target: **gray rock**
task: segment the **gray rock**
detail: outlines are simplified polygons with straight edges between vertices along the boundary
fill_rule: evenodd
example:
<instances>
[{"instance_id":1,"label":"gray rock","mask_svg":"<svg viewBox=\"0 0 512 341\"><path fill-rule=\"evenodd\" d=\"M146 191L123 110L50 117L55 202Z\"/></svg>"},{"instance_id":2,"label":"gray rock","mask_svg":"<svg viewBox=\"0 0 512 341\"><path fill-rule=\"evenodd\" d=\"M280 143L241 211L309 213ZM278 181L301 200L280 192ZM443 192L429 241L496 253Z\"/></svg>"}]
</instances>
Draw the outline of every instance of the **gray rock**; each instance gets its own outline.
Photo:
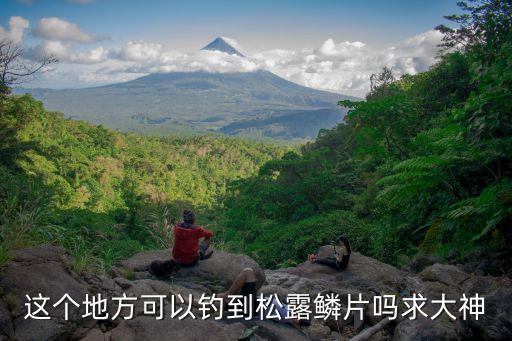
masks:
<instances>
[{"instance_id":1,"label":"gray rock","mask_svg":"<svg viewBox=\"0 0 512 341\"><path fill-rule=\"evenodd\" d=\"M13 261L20 263L29 263L33 264L51 262L65 262L67 265L71 264L71 260L66 254L63 248L59 246L48 245L44 246L15 250L17 251L14 254Z\"/></svg>"},{"instance_id":2,"label":"gray rock","mask_svg":"<svg viewBox=\"0 0 512 341\"><path fill-rule=\"evenodd\" d=\"M1 301L0 302L0 332L1 330L0 336L3 332L3 334L11 338L14 338L14 329L13 324L11 319L11 315L5 303Z\"/></svg>"},{"instance_id":3,"label":"gray rock","mask_svg":"<svg viewBox=\"0 0 512 341\"><path fill-rule=\"evenodd\" d=\"M165 295L169 294L170 285L167 283L162 281L150 279L143 279L139 280L132 281L133 285L129 287L126 291L126 293L135 296L139 297L142 295Z\"/></svg>"},{"instance_id":4,"label":"gray rock","mask_svg":"<svg viewBox=\"0 0 512 341\"><path fill-rule=\"evenodd\" d=\"M243 324L239 323L227 324L210 320L196 320L188 318L183 320L173 319L167 319L163 321L157 320L153 317L145 316L139 316L132 320L128 320L123 322L117 327L111 331L110 341L117 341L154 340L193 340L202 341L206 340L211 341L237 340L245 328Z\"/></svg>"},{"instance_id":5,"label":"gray rock","mask_svg":"<svg viewBox=\"0 0 512 341\"><path fill-rule=\"evenodd\" d=\"M104 341L109 340L109 336L108 336L100 330L98 329L91 329L84 337L79 340L82 341Z\"/></svg>"},{"instance_id":6,"label":"gray rock","mask_svg":"<svg viewBox=\"0 0 512 341\"><path fill-rule=\"evenodd\" d=\"M436 263L436 264L430 266L423 270L420 274L420 278L425 281L438 281L450 286L457 286L461 285L464 281L470 277L470 275L458 267L454 265Z\"/></svg>"},{"instance_id":7,"label":"gray rock","mask_svg":"<svg viewBox=\"0 0 512 341\"><path fill-rule=\"evenodd\" d=\"M310 336L303 330L299 330L289 324L273 321L263 320L265 321L254 321L246 322L245 325L249 327L256 325L259 327L256 332L257 335L266 340L276 340L280 341L295 340L299 341L304 340L311 340Z\"/></svg>"},{"instance_id":8,"label":"gray rock","mask_svg":"<svg viewBox=\"0 0 512 341\"><path fill-rule=\"evenodd\" d=\"M341 286L342 282L344 287L356 287L358 292L371 291L376 293L389 292L396 292L398 288L405 288L405 280L407 273L387 264L381 262L353 251L351 255L348 267L343 271L338 271L327 266L312 263L308 261L300 264L296 267L284 269L282 270L300 277L314 280L319 278L329 286ZM332 256L332 246L323 246L318 253L316 257Z\"/></svg>"},{"instance_id":9,"label":"gray rock","mask_svg":"<svg viewBox=\"0 0 512 341\"><path fill-rule=\"evenodd\" d=\"M259 265L252 259L245 255L237 254L233 254L218 250L214 250L213 256L206 260L200 261L197 265L190 267L182 267L175 276L175 279L186 279L190 281L199 281L208 283L208 286L220 286L227 289L238 275L244 268L251 268L255 271L257 280L257 288L259 289L265 281L265 274ZM120 263L125 268L138 272L146 272L152 260L161 260L170 258L170 250L153 251L141 252L131 258Z\"/></svg>"},{"instance_id":10,"label":"gray rock","mask_svg":"<svg viewBox=\"0 0 512 341\"><path fill-rule=\"evenodd\" d=\"M39 247L20 250L15 253L13 260L4 265L1 270L0 285L3 289L5 295L9 297L12 305L11 312L16 338L20 340L49 340L69 337L78 326L91 326L95 323L91 318L81 318L83 311L70 304L69 309L69 320L64 322L64 306L52 307L66 293L80 305L85 298L86 294L90 294L85 282L80 280L70 269L71 261L61 247L43 246ZM25 305L27 301L26 295L34 297L40 294L44 297L49 297L50 301L45 306L52 320L23 319L27 312Z\"/></svg>"},{"instance_id":11,"label":"gray rock","mask_svg":"<svg viewBox=\"0 0 512 341\"><path fill-rule=\"evenodd\" d=\"M420 318L413 320L405 320L399 323L394 330L394 334L393 341L446 341L457 340L457 336L453 328L447 327L430 319Z\"/></svg>"},{"instance_id":12,"label":"gray rock","mask_svg":"<svg viewBox=\"0 0 512 341\"><path fill-rule=\"evenodd\" d=\"M466 320L464 321L461 314L458 319L458 334L461 339L468 340L512 340L512 280L506 277L476 276L467 281L464 285L463 289L467 297L474 296L477 292L480 297L485 297L485 314L479 316L478 321L473 317L468 315Z\"/></svg>"},{"instance_id":13,"label":"gray rock","mask_svg":"<svg viewBox=\"0 0 512 341\"><path fill-rule=\"evenodd\" d=\"M69 339L77 327L70 323L64 324L52 319L53 320L26 320L21 318L16 320L15 324L16 336L15 340L24 341L60 340Z\"/></svg>"},{"instance_id":14,"label":"gray rock","mask_svg":"<svg viewBox=\"0 0 512 341\"><path fill-rule=\"evenodd\" d=\"M132 257L126 260L121 260L120 265L124 268L129 269L133 271L147 271L151 262L155 260L162 260L169 259L171 255L171 250L152 250L150 251L146 251L138 253Z\"/></svg>"},{"instance_id":15,"label":"gray rock","mask_svg":"<svg viewBox=\"0 0 512 341\"><path fill-rule=\"evenodd\" d=\"M306 331L309 337L313 340L325 340L330 338L331 333L331 329L327 326L319 321L315 320L313 320L311 326L307 327Z\"/></svg>"},{"instance_id":16,"label":"gray rock","mask_svg":"<svg viewBox=\"0 0 512 341\"><path fill-rule=\"evenodd\" d=\"M127 279L121 277L117 277L113 279L116 283L118 285L124 290L125 290L133 286L133 282Z\"/></svg>"}]
</instances>

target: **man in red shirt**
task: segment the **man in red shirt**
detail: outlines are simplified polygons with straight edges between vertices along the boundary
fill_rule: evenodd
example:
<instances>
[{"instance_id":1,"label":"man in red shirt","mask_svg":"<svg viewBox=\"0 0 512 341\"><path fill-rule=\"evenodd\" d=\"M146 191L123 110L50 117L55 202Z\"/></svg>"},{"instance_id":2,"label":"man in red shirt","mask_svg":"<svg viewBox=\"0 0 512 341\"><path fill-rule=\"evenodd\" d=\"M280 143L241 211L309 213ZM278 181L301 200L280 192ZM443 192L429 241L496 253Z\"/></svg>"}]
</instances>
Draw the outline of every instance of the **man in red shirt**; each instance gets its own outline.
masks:
<instances>
[{"instance_id":1,"label":"man in red shirt","mask_svg":"<svg viewBox=\"0 0 512 341\"><path fill-rule=\"evenodd\" d=\"M205 254L210 244L210 239L214 234L200 226L195 225L195 213L186 209L183 213L183 222L175 226L173 230L174 236L174 243L172 253L172 260L173 260L181 265L190 266L197 264L199 259L206 259L213 253Z\"/></svg>"}]
</instances>

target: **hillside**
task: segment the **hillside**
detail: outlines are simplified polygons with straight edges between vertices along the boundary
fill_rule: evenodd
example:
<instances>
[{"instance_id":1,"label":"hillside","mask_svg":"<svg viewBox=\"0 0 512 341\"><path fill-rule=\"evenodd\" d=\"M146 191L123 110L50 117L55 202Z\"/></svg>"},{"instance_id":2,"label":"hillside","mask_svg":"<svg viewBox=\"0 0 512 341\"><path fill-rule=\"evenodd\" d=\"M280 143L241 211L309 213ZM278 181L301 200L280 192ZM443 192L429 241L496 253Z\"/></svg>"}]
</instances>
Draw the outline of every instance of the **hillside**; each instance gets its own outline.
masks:
<instances>
[{"instance_id":1,"label":"hillside","mask_svg":"<svg viewBox=\"0 0 512 341\"><path fill-rule=\"evenodd\" d=\"M119 130L164 135L172 133L211 132L219 132L224 134L274 138L286 140L314 139L320 129L329 128L342 121L347 109L337 107L338 100L356 98L313 89L293 83L265 70L257 70L252 72L208 72L204 71L157 73L147 75L131 81L90 88L57 90L49 89L13 89L17 94L30 93L37 99L42 100L48 109L62 112L67 117L102 125ZM229 57L245 59L244 55L230 45L226 38L217 38L201 49L200 53L214 53L216 58ZM300 130L301 126L309 128Z\"/></svg>"},{"instance_id":2,"label":"hillside","mask_svg":"<svg viewBox=\"0 0 512 341\"><path fill-rule=\"evenodd\" d=\"M232 55L236 55L241 57L245 57L242 53L232 46L230 44L227 40L228 40L228 38L220 37L218 37L208 44L201 49L202 50L206 50L223 52Z\"/></svg>"},{"instance_id":3,"label":"hillside","mask_svg":"<svg viewBox=\"0 0 512 341\"><path fill-rule=\"evenodd\" d=\"M233 134L285 138L315 138L320 128L332 128L334 123L341 122L346 110L336 107L337 101L349 97L304 87L283 79L267 71L256 71L241 73L178 72L148 75L128 82L90 88L57 90L45 89L18 89L17 92L29 92L36 98L43 101L48 109L62 112L68 117L127 131L152 132L164 133L187 130L192 131L217 131ZM308 123L315 120L315 125L308 131L297 131L292 125ZM275 133L271 128L271 123L265 121L269 116L273 120L280 120L280 132ZM230 128L230 124L241 124L245 128L234 131ZM326 115L317 113L322 108ZM332 116L337 118L333 123Z\"/></svg>"},{"instance_id":4,"label":"hillside","mask_svg":"<svg viewBox=\"0 0 512 341\"><path fill-rule=\"evenodd\" d=\"M264 266L273 267L294 264L303 260L320 244L326 244L340 234L346 235L357 250L390 263L404 266L419 255L430 255L455 263L478 263L485 272L500 275L512 275L512 102L512 44L510 32L510 16L494 17L493 9L483 6L465 9L483 16L480 21L472 23L481 36L465 36L466 32L458 32L471 42L464 50L445 53L429 71L395 79L388 68L375 75L371 90L362 102L343 101L339 104L350 109L343 124L321 132L316 140L303 146L300 152L291 152L262 166L257 175L237 182L226 201L226 243L232 248L251 255ZM460 37L446 36L446 43L458 44ZM504 31L486 30L494 25L497 19Z\"/></svg>"},{"instance_id":5,"label":"hillside","mask_svg":"<svg viewBox=\"0 0 512 341\"><path fill-rule=\"evenodd\" d=\"M109 263L122 255L126 256L137 250L165 245L166 227L174 221L183 207L194 207L201 212L201 223L209 223L219 198L224 196L231 181L254 174L263 163L282 154L286 149L272 144L244 141L239 139L208 136L185 138L153 138L115 132L83 122L65 119L59 114L45 111L42 104L28 95L20 96L1 97L0 108L0 231L0 263L8 259L10 250L28 244L54 240L66 247L85 263Z\"/></svg>"}]
</instances>

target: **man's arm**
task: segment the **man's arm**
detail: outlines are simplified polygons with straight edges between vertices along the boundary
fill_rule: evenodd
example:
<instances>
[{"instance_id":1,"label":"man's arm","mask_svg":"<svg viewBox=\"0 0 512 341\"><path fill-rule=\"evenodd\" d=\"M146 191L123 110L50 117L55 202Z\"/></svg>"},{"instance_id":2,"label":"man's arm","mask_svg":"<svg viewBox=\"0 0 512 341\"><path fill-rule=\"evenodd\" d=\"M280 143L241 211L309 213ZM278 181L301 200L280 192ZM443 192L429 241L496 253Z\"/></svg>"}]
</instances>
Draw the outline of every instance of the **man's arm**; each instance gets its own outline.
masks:
<instances>
[{"instance_id":1,"label":"man's arm","mask_svg":"<svg viewBox=\"0 0 512 341\"><path fill-rule=\"evenodd\" d=\"M199 238L204 238L205 242L209 243L210 242L210 238L213 237L213 233L212 232L208 230L203 228L204 227L200 227L200 234Z\"/></svg>"}]
</instances>

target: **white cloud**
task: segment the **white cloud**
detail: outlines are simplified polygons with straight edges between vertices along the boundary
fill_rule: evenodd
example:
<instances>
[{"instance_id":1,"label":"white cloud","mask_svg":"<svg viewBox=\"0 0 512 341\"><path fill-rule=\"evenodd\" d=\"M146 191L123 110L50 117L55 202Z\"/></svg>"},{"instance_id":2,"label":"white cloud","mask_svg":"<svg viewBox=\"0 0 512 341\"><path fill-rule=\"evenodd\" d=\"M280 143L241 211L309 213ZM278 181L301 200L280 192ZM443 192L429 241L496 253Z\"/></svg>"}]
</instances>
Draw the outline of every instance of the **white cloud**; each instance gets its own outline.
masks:
<instances>
[{"instance_id":1,"label":"white cloud","mask_svg":"<svg viewBox=\"0 0 512 341\"><path fill-rule=\"evenodd\" d=\"M82 31L76 24L57 17L50 17L48 18L43 18L39 21L37 26L33 31L34 35L46 40L61 41L84 43L92 43L106 38L98 36Z\"/></svg>"},{"instance_id":2,"label":"white cloud","mask_svg":"<svg viewBox=\"0 0 512 341\"><path fill-rule=\"evenodd\" d=\"M348 41L337 43L332 39L327 39L316 49L304 49L299 51L281 50L281 49L266 51L257 54L253 57L268 69L285 78L310 87L337 92L362 96L369 90L369 76L386 66L391 68L397 77L406 73L413 74L427 70L434 62L438 49L437 45L441 42L442 35L436 31L428 31L403 41L396 46L382 49L370 46L358 41L354 42Z\"/></svg>"},{"instance_id":3,"label":"white cloud","mask_svg":"<svg viewBox=\"0 0 512 341\"><path fill-rule=\"evenodd\" d=\"M362 96L368 91L370 75L381 70L385 66L390 67L397 77L406 73L413 74L427 70L434 62L442 35L435 31L428 31L386 48L379 48L357 41L336 42L332 39L327 39L315 48L306 48L299 50L276 49L260 52L246 58L215 51L199 51L191 53L183 53L166 49L161 43L142 41L130 41L120 47L108 50L103 47L82 51L76 50L72 42L49 40L45 41L37 47L38 51L54 54L57 58L64 62L79 64L90 64L86 73L79 67L75 74L78 81L94 84L102 84L129 80L149 73L186 71L231 72L249 72L261 69L266 69L294 82L310 87L351 95Z\"/></svg>"},{"instance_id":4,"label":"white cloud","mask_svg":"<svg viewBox=\"0 0 512 341\"><path fill-rule=\"evenodd\" d=\"M90 72L81 72L78 76L78 81L80 82L92 84L92 85L97 84L103 84L124 82L146 75L142 73L139 74L135 73L112 73Z\"/></svg>"},{"instance_id":5,"label":"white cloud","mask_svg":"<svg viewBox=\"0 0 512 341\"><path fill-rule=\"evenodd\" d=\"M225 41L234 48L238 51L242 53L243 49L243 48L240 43L236 40L232 38L222 36L224 37L219 37Z\"/></svg>"},{"instance_id":6,"label":"white cloud","mask_svg":"<svg viewBox=\"0 0 512 341\"><path fill-rule=\"evenodd\" d=\"M15 43L19 43L22 41L25 30L29 27L29 21L19 16L12 16L9 20L9 30L5 30L1 25L0 28L0 40L7 40L11 41Z\"/></svg>"},{"instance_id":7,"label":"white cloud","mask_svg":"<svg viewBox=\"0 0 512 341\"><path fill-rule=\"evenodd\" d=\"M131 41L127 43L120 49L112 54L113 57L116 57L122 60L133 61L144 61L148 62L157 60L161 57L163 48L162 44L145 42L140 40L138 41Z\"/></svg>"},{"instance_id":8,"label":"white cloud","mask_svg":"<svg viewBox=\"0 0 512 341\"><path fill-rule=\"evenodd\" d=\"M40 59L43 55L50 55L58 59L59 62L64 62L82 64L90 64L99 63L107 60L108 52L105 48L101 46L85 51L76 51L71 44L58 41L46 41L41 44L31 49L27 50L27 57L36 60Z\"/></svg>"},{"instance_id":9,"label":"white cloud","mask_svg":"<svg viewBox=\"0 0 512 341\"><path fill-rule=\"evenodd\" d=\"M132 62L124 71L143 73L183 71L233 72L246 72L253 71L259 68L258 63L250 59L217 51L202 50L191 53L181 53L173 51L165 50L161 44L141 41L130 41L120 48L111 52L111 57L122 61Z\"/></svg>"}]
</instances>

